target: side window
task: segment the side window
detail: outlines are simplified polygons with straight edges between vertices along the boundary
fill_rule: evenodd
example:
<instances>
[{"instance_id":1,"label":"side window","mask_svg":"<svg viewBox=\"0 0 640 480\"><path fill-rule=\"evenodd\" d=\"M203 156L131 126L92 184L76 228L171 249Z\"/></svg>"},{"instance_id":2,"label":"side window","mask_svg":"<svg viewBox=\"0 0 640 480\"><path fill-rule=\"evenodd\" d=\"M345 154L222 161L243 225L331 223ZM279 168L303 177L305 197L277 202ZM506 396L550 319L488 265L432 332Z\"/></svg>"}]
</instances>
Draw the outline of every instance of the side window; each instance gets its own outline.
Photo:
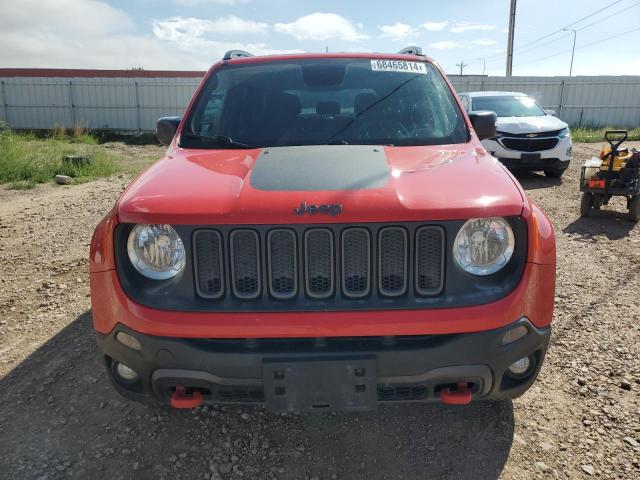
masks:
<instances>
[{"instance_id":1,"label":"side window","mask_svg":"<svg viewBox=\"0 0 640 480\"><path fill-rule=\"evenodd\" d=\"M469 100L467 96L463 95L461 95L460 98L461 102L463 105L464 108L468 113L469 109Z\"/></svg>"}]
</instances>

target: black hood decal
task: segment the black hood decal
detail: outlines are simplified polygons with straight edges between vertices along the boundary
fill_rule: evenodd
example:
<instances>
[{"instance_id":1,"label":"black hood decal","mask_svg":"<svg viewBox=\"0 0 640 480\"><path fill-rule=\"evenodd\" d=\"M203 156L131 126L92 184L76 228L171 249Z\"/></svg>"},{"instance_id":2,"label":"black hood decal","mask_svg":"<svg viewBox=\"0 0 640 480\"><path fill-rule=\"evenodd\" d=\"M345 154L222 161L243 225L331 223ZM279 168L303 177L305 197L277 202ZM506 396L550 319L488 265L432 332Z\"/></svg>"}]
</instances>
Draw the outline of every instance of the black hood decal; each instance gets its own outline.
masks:
<instances>
[{"instance_id":1,"label":"black hood decal","mask_svg":"<svg viewBox=\"0 0 640 480\"><path fill-rule=\"evenodd\" d=\"M363 145L322 145L318 146L300 146L268 148L261 153L253 168L250 179L251 185L254 189L268 191L329 191L369 189L383 187L389 179L389 167L383 147Z\"/></svg>"}]
</instances>

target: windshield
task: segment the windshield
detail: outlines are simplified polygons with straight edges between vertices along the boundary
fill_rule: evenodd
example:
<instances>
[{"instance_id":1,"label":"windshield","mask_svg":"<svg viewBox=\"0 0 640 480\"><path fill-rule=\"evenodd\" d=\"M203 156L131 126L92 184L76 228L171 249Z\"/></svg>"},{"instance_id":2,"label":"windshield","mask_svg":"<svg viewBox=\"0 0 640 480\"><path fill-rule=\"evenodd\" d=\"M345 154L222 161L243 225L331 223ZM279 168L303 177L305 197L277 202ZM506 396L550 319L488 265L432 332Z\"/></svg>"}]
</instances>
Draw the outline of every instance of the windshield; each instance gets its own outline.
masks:
<instances>
[{"instance_id":1,"label":"windshield","mask_svg":"<svg viewBox=\"0 0 640 480\"><path fill-rule=\"evenodd\" d=\"M534 99L526 96L496 96L492 97L488 96L486 97L479 97L473 98L472 105L473 111L488 110L495 112L498 117L523 117L542 116L546 115L545 111L538 105Z\"/></svg>"},{"instance_id":2,"label":"windshield","mask_svg":"<svg viewBox=\"0 0 640 480\"><path fill-rule=\"evenodd\" d=\"M427 145L462 143L467 141L468 133L462 116L449 88L440 74L431 64L420 62L360 59L315 59L269 62L221 67L209 78L187 120L180 142L181 146L193 148L238 148L301 145L340 144Z\"/></svg>"}]
</instances>

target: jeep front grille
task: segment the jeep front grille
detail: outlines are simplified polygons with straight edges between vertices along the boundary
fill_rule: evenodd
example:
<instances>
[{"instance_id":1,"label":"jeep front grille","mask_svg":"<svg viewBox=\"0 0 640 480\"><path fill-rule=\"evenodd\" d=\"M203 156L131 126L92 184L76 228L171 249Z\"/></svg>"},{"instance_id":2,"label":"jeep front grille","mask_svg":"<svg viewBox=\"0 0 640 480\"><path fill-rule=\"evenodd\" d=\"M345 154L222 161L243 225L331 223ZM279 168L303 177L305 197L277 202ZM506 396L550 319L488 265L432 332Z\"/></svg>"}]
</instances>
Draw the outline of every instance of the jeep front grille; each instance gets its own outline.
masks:
<instances>
[{"instance_id":1,"label":"jeep front grille","mask_svg":"<svg viewBox=\"0 0 640 480\"><path fill-rule=\"evenodd\" d=\"M444 290L445 235L443 227L431 225L419 226L411 231L403 226L353 226L331 225L305 228L293 227L219 229L198 229L193 234L193 256L196 293L202 298L227 302L234 299L242 301L271 298L278 301L356 301L365 297L398 298L409 293L418 297L436 296Z\"/></svg>"}]
</instances>

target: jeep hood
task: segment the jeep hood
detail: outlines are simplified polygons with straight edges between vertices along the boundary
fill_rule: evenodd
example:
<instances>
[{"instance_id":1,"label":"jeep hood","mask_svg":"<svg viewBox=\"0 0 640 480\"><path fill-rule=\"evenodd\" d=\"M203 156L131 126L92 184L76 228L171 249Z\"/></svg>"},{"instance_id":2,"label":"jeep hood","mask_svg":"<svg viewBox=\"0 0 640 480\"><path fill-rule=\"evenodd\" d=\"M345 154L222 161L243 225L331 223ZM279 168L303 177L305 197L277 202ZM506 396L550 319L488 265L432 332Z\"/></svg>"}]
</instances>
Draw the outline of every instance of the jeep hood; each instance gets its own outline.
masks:
<instances>
[{"instance_id":1,"label":"jeep hood","mask_svg":"<svg viewBox=\"0 0 640 480\"><path fill-rule=\"evenodd\" d=\"M170 148L164 158L153 165L136 179L121 196L117 208L119 221L129 223L210 224L259 224L402 221L461 219L476 217L521 215L525 194L510 174L480 146L469 145L404 147L349 145L297 146L247 150L239 149L210 150ZM304 214L294 211L303 203L316 206L341 204L341 213L334 209L323 209L322 213Z\"/></svg>"}]
</instances>

